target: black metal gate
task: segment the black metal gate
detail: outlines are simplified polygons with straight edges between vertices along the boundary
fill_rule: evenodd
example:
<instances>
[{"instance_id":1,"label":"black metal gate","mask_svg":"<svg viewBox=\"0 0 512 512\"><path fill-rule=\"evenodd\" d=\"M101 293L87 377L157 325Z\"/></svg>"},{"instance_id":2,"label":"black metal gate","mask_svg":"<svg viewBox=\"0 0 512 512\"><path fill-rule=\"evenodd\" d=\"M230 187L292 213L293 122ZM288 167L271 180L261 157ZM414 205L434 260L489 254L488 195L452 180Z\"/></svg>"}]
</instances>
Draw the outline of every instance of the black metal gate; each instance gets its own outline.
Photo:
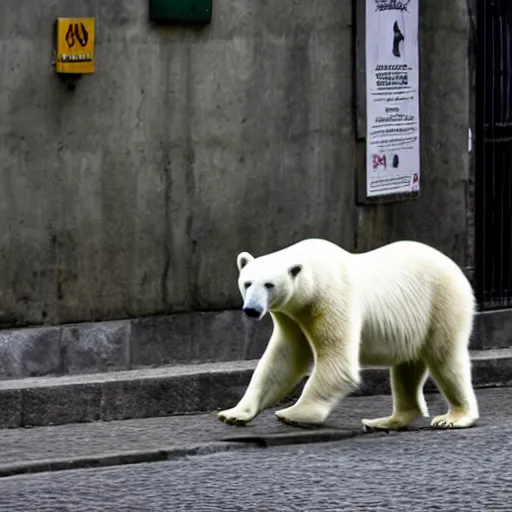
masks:
<instances>
[{"instance_id":1,"label":"black metal gate","mask_svg":"<svg viewBox=\"0 0 512 512\"><path fill-rule=\"evenodd\" d=\"M476 294L480 309L486 310L512 307L512 0L480 0L478 16L477 97L477 159L475 191L476 251Z\"/></svg>"}]
</instances>

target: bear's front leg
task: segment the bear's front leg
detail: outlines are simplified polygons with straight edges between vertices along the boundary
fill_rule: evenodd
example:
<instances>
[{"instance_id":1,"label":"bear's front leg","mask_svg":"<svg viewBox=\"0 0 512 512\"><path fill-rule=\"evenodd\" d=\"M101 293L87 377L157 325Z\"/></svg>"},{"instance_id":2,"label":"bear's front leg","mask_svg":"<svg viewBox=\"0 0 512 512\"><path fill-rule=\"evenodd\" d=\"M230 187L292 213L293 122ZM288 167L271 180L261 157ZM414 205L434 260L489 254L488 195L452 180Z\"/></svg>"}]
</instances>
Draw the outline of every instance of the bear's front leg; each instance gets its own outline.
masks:
<instances>
[{"instance_id":1,"label":"bear's front leg","mask_svg":"<svg viewBox=\"0 0 512 512\"><path fill-rule=\"evenodd\" d=\"M245 394L238 404L233 408L221 411L217 415L220 420L230 424L239 425L245 425L265 409L278 403L283 399L294 389L310 368L313 356L308 342L297 324L283 314L271 313L274 325L274 329L269 344L255 370Z\"/></svg>"},{"instance_id":2,"label":"bear's front leg","mask_svg":"<svg viewBox=\"0 0 512 512\"><path fill-rule=\"evenodd\" d=\"M337 344L330 343L321 347L322 350L317 352L315 367L313 372L305 386L299 399L293 406L280 410L275 413L278 419L288 424L319 426L324 423L337 403L359 386L359 343L355 340L354 343L343 345L339 342L336 350L332 350Z\"/></svg>"},{"instance_id":3,"label":"bear's front leg","mask_svg":"<svg viewBox=\"0 0 512 512\"><path fill-rule=\"evenodd\" d=\"M275 412L278 419L286 423L294 425L305 425L320 426L324 424L332 410L340 400L357 388L359 382L358 375L343 374L339 375L335 378L326 377L322 375L324 365L318 363L314 371L305 386L302 394L298 401L292 406Z\"/></svg>"}]
</instances>

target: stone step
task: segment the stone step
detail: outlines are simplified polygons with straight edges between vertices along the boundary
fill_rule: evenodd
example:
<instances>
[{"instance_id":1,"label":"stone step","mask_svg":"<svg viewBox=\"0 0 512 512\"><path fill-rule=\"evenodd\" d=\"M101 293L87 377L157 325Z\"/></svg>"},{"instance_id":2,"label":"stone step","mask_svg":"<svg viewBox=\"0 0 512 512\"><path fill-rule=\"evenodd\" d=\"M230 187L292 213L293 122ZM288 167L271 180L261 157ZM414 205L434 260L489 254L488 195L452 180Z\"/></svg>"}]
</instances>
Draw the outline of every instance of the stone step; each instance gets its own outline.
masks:
<instances>
[{"instance_id":1,"label":"stone step","mask_svg":"<svg viewBox=\"0 0 512 512\"><path fill-rule=\"evenodd\" d=\"M157 417L213 411L235 405L245 390L258 360L250 360L171 366L158 368L55 377L41 377L0 381L0 428L57 425L61 424ZM474 387L498 387L512 385L512 349L472 351ZM363 370L363 383L355 396L389 394L388 370L370 368ZM428 380L426 390L434 390L432 383Z\"/></svg>"},{"instance_id":2,"label":"stone step","mask_svg":"<svg viewBox=\"0 0 512 512\"><path fill-rule=\"evenodd\" d=\"M272 329L270 316L257 323L248 319L237 309L224 311L192 312L114 321L56 326L0 330L0 380L45 376L75 375L197 363L237 361L258 359L264 351ZM492 349L512 346L512 310L477 313L471 349Z\"/></svg>"}]
</instances>

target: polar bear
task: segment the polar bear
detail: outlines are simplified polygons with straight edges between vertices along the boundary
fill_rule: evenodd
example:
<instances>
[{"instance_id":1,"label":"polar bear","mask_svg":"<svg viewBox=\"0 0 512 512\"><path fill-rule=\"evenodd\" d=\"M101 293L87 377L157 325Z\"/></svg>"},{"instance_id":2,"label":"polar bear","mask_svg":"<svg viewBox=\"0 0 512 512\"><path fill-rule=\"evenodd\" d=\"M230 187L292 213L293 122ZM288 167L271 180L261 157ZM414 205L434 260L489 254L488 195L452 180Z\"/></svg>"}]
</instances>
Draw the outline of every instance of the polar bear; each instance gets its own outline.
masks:
<instances>
[{"instance_id":1,"label":"polar bear","mask_svg":"<svg viewBox=\"0 0 512 512\"><path fill-rule=\"evenodd\" d=\"M337 403L360 384L360 366L389 366L393 405L392 415L386 417L362 420L365 429L403 429L418 416L429 417L422 389L429 373L448 402L448 413L433 418L431 425L438 428L463 428L472 426L479 417L478 405L472 385L470 357L468 347L475 307L472 287L459 267L450 259L434 248L414 241L399 241L362 254L349 253L331 242L320 239L307 239L281 250L256 258L245 252L238 254L239 287L243 300L243 311L251 318L260 319L269 311L273 321L273 332L268 345L254 372L245 394L235 407L218 413L219 419L232 424L246 424L266 408L277 405L311 371L300 397L295 404L275 413L280 420L291 424L322 425Z\"/></svg>"}]
</instances>

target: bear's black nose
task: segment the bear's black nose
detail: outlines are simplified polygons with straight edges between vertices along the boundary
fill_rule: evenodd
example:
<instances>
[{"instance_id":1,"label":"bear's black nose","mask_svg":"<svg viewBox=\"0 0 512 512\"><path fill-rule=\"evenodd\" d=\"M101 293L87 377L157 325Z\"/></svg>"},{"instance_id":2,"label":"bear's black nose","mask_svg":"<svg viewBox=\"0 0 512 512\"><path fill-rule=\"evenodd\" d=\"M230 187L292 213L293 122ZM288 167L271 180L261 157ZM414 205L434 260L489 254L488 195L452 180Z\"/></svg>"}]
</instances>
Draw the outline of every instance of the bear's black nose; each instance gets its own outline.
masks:
<instances>
[{"instance_id":1,"label":"bear's black nose","mask_svg":"<svg viewBox=\"0 0 512 512\"><path fill-rule=\"evenodd\" d=\"M248 308L244 308L243 310L247 316L248 316L251 318L259 318L261 314L261 310L251 307L246 307Z\"/></svg>"}]
</instances>

